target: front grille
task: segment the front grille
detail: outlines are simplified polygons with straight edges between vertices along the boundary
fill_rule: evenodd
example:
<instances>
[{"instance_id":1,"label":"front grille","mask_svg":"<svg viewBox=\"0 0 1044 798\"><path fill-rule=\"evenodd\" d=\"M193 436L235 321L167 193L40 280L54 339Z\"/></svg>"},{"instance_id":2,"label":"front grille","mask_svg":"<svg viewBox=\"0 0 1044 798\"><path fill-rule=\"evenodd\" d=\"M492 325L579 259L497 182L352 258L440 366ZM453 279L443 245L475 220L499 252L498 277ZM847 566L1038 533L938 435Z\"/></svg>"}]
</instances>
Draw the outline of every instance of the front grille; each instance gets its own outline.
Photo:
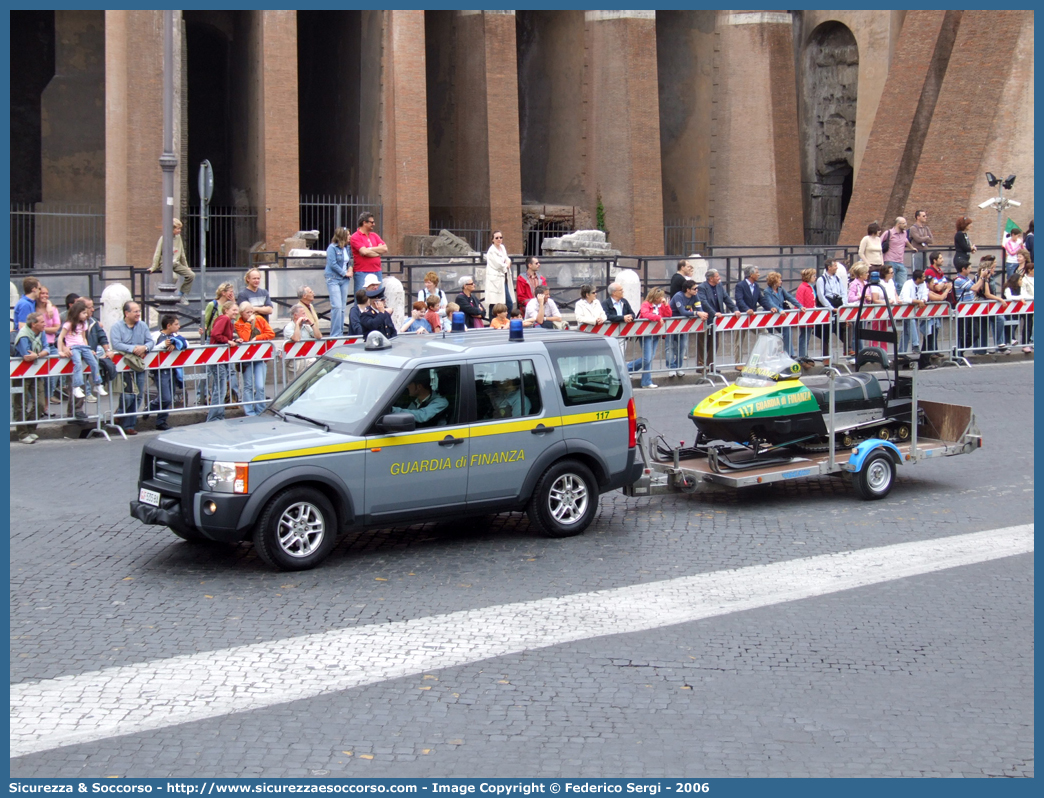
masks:
<instances>
[{"instance_id":1,"label":"front grille","mask_svg":"<svg viewBox=\"0 0 1044 798\"><path fill-rule=\"evenodd\" d=\"M154 459L154 471L153 476L156 480L175 485L180 489L182 485L184 463L180 461L165 459L158 457Z\"/></svg>"}]
</instances>

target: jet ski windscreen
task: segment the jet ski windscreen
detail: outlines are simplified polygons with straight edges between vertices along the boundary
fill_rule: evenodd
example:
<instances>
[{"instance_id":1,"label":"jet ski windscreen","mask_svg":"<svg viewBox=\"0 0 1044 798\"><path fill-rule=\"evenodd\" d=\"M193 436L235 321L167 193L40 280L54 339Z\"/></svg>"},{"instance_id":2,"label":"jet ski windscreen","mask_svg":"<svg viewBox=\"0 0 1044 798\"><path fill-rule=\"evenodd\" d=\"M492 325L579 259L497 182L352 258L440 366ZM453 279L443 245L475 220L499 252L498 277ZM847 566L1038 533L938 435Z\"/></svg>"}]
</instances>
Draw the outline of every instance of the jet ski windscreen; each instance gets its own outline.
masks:
<instances>
[{"instance_id":1,"label":"jet ski windscreen","mask_svg":"<svg viewBox=\"0 0 1044 798\"><path fill-rule=\"evenodd\" d=\"M735 385L751 388L770 386L781 380L796 379L801 376L801 366L785 352L782 337L776 334L760 334Z\"/></svg>"}]
</instances>

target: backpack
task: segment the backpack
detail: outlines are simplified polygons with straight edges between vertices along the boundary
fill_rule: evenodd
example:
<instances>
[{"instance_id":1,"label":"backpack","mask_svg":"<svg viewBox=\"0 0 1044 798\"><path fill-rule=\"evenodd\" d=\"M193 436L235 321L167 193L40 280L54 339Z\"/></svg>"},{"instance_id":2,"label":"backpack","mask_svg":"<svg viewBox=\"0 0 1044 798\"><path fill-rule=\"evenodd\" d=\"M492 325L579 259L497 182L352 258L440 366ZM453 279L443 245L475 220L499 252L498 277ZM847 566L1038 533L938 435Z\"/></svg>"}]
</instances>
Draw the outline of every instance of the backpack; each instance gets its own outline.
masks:
<instances>
[{"instance_id":1,"label":"backpack","mask_svg":"<svg viewBox=\"0 0 1044 798\"><path fill-rule=\"evenodd\" d=\"M890 237L890 228L881 236L881 245L883 253L887 252L888 246L888 241Z\"/></svg>"},{"instance_id":2,"label":"backpack","mask_svg":"<svg viewBox=\"0 0 1044 798\"><path fill-rule=\"evenodd\" d=\"M22 356L17 352L16 343L16 339L18 334L18 330L12 329L10 332L10 358L19 358Z\"/></svg>"}]
</instances>

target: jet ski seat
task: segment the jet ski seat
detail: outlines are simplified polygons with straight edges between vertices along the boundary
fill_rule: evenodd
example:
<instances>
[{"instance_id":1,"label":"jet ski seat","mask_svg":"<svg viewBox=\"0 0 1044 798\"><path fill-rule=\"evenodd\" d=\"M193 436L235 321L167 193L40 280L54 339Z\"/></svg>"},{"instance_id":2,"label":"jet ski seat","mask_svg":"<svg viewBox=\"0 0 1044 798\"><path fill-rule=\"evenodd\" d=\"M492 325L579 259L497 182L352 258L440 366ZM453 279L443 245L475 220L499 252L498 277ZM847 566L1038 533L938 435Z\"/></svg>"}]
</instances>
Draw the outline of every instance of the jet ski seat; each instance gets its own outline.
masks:
<instances>
[{"instance_id":1,"label":"jet ski seat","mask_svg":"<svg viewBox=\"0 0 1044 798\"><path fill-rule=\"evenodd\" d=\"M855 405L862 407L879 405L882 401L882 392L879 380L870 373L855 373L848 375L835 377L835 409L843 409L844 406ZM829 389L828 385L808 387L823 412L829 412Z\"/></svg>"}]
</instances>

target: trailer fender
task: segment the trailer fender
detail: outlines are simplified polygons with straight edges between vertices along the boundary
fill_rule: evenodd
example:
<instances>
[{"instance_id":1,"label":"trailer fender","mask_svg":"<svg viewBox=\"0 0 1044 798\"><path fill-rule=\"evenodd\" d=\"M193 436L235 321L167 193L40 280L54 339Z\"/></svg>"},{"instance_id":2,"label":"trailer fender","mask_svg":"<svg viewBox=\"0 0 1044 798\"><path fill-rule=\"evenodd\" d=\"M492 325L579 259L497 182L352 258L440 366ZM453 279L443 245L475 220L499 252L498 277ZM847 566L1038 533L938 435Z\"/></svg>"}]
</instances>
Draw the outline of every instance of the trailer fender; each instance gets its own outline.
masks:
<instances>
[{"instance_id":1,"label":"trailer fender","mask_svg":"<svg viewBox=\"0 0 1044 798\"><path fill-rule=\"evenodd\" d=\"M848 462L848 470L858 473L869 455L877 449L883 449L888 452L895 464L899 465L903 462L903 458L897 446L892 442L879 439L871 439L860 442L856 447Z\"/></svg>"}]
</instances>

